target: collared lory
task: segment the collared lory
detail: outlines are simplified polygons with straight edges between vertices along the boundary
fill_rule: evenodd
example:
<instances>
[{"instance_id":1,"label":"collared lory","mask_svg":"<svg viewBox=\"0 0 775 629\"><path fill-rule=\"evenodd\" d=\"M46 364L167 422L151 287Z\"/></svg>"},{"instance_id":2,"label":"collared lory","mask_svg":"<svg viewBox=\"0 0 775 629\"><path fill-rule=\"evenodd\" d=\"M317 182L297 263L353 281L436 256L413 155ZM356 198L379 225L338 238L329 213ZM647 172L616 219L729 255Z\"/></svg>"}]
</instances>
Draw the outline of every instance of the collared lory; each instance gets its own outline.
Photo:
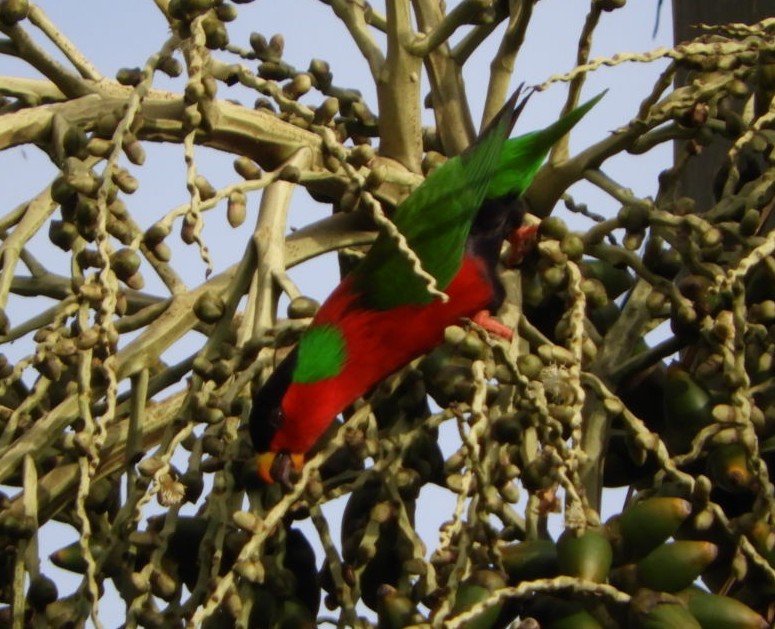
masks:
<instances>
[{"instance_id":1,"label":"collared lory","mask_svg":"<svg viewBox=\"0 0 775 629\"><path fill-rule=\"evenodd\" d=\"M516 92L476 141L461 154L444 162L396 208L392 219L426 272L435 279L437 289L446 293L446 301L428 290L428 282L414 271L412 262L393 237L383 230L363 260L346 277L323 304L296 346L254 396L249 421L250 434L257 452L259 473L267 482L282 478L287 482L290 465L299 470L306 455L340 412L380 381L442 342L445 328L467 318L498 323L480 314L497 311L505 295L496 270L502 243L522 223L523 211L520 196L531 182L550 149L598 101L602 94L543 130L506 140L527 98L518 105Z\"/></svg>"}]
</instances>

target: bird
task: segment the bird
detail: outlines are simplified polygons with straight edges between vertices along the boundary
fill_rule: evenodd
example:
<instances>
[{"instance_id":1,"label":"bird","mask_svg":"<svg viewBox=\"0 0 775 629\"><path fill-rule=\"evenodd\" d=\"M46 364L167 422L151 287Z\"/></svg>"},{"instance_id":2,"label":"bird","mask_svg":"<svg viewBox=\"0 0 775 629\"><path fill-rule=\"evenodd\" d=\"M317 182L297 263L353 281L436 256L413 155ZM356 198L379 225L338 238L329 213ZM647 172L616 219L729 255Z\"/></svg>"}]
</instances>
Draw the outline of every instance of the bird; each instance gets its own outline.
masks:
<instances>
[{"instance_id":1,"label":"bird","mask_svg":"<svg viewBox=\"0 0 775 629\"><path fill-rule=\"evenodd\" d=\"M532 181L554 143L562 137L604 96L603 92L544 129L507 139L531 92L519 100L520 87L467 150L439 165L396 209L391 219L425 272L434 279L436 291L414 269L414 263L393 234L383 229L368 252L325 300L296 345L253 396L248 425L257 458L257 474L267 483L279 481L288 486L291 470L301 471L307 454L341 412L385 378L442 343L445 329L468 317L492 333L507 337L513 332L491 316L502 304L505 292L496 271L503 241L520 230L525 209L521 196Z\"/></svg>"}]
</instances>

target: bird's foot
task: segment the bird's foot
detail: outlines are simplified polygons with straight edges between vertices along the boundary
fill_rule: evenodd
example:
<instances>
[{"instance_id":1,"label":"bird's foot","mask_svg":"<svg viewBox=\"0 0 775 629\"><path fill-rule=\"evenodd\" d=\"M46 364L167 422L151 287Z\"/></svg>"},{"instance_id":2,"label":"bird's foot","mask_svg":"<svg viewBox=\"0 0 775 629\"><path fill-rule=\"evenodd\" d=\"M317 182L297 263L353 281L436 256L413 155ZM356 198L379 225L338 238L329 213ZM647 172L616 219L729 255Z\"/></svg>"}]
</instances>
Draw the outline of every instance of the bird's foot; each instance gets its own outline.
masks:
<instances>
[{"instance_id":1,"label":"bird's foot","mask_svg":"<svg viewBox=\"0 0 775 629\"><path fill-rule=\"evenodd\" d=\"M522 263L527 256L535 248L538 238L538 225L523 225L512 231L508 237L511 247L507 260L508 266L513 267L517 266Z\"/></svg>"},{"instance_id":2,"label":"bird's foot","mask_svg":"<svg viewBox=\"0 0 775 629\"><path fill-rule=\"evenodd\" d=\"M304 464L304 455L299 453L276 452L265 452L258 455L257 460L257 466L258 474L266 484L280 483L284 488L289 489L293 487L292 478L292 474L301 472Z\"/></svg>"},{"instance_id":3,"label":"bird's foot","mask_svg":"<svg viewBox=\"0 0 775 629\"><path fill-rule=\"evenodd\" d=\"M490 333L509 341L513 338L514 332L513 330L504 324L493 318L488 310L481 310L472 317L472 321Z\"/></svg>"}]
</instances>

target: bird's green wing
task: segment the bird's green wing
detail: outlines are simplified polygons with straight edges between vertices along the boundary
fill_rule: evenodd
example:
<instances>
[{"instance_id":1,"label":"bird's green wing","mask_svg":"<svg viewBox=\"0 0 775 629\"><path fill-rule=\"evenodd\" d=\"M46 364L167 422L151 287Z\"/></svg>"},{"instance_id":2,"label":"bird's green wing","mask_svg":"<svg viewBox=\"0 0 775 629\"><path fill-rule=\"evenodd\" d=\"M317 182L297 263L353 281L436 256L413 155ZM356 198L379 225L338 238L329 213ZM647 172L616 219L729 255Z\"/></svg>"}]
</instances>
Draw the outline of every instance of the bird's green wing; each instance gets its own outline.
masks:
<instances>
[{"instance_id":1,"label":"bird's green wing","mask_svg":"<svg viewBox=\"0 0 775 629\"><path fill-rule=\"evenodd\" d=\"M544 129L526 134L510 140L505 139L526 102L526 97L515 110L516 93L477 140L464 153L449 160L433 172L396 210L393 221L419 259L423 269L435 278L438 289L444 291L460 267L466 241L474 218L484 200L521 195L529 186L552 146L563 136L604 96L603 92ZM391 236L383 231L360 265L353 272L356 287L369 307L382 310L405 304L427 304L434 299L426 281L415 273L411 262Z\"/></svg>"},{"instance_id":2,"label":"bird's green wing","mask_svg":"<svg viewBox=\"0 0 775 629\"><path fill-rule=\"evenodd\" d=\"M457 272L461 264L466 240L473 220L490 187L490 182L500 163L503 145L525 101L515 109L517 93L509 101L488 127L473 144L460 155L450 159L438 168L408 197L397 208L392 220L419 259L424 270L435 278L438 290L444 290ZM381 311L405 304L427 304L435 298L428 290L427 282L413 271L412 263L393 238L383 231L377 239L364 260L353 270L354 288L361 293L367 306Z\"/></svg>"}]
</instances>

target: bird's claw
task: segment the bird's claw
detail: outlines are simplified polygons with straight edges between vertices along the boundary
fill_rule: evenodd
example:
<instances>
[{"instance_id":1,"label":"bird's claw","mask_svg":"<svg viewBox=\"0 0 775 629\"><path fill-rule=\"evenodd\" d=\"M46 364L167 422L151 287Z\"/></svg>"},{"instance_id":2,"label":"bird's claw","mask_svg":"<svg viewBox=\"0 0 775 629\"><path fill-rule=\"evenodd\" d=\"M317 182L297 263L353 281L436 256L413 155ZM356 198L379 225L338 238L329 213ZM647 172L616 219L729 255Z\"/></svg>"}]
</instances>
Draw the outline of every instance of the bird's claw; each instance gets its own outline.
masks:
<instances>
[{"instance_id":1,"label":"bird's claw","mask_svg":"<svg viewBox=\"0 0 775 629\"><path fill-rule=\"evenodd\" d=\"M513 338L514 332L511 328L493 318L488 310L481 310L472 317L472 321L488 332L509 341Z\"/></svg>"}]
</instances>

